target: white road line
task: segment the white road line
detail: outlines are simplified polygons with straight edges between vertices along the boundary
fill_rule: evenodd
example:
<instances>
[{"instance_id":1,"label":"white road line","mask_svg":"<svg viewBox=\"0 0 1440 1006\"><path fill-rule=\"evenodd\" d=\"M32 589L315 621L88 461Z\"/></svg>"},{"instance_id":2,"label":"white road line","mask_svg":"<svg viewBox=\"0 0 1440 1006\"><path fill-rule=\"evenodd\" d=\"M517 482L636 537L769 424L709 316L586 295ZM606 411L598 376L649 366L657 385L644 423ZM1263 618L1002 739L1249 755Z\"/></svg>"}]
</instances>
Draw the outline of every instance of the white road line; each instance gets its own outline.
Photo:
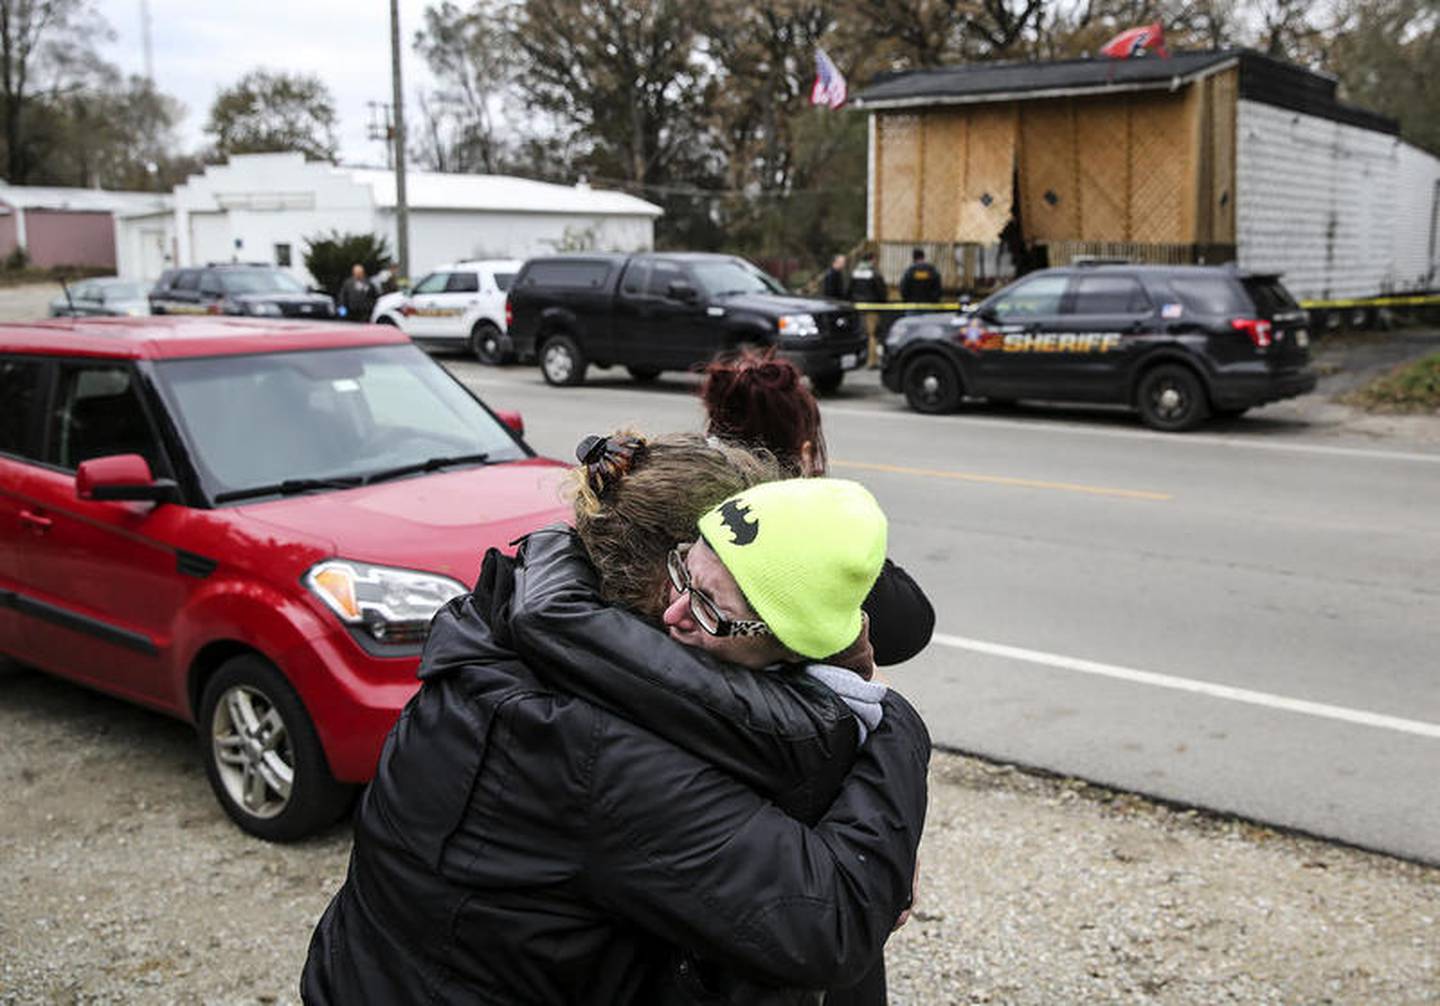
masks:
<instances>
[{"instance_id":1,"label":"white road line","mask_svg":"<svg viewBox=\"0 0 1440 1006\"><path fill-rule=\"evenodd\" d=\"M1440 453L1390 451L1325 445L1285 443L1265 440L1249 440L1200 434L1169 434L1065 424L1046 421L1029 421L971 416L925 416L903 411L873 410L822 404L822 416L837 415L895 420L922 419L926 421L979 426L992 426L1041 432L1162 442L1168 446L1202 445L1235 448L1440 464Z\"/></svg>"},{"instance_id":2,"label":"white road line","mask_svg":"<svg viewBox=\"0 0 1440 1006\"><path fill-rule=\"evenodd\" d=\"M1440 739L1440 724L1401 718L1338 706L1119 666L958 636L936 633L932 638L935 643L954 648L1141 684L1187 692L1289 712Z\"/></svg>"}]
</instances>

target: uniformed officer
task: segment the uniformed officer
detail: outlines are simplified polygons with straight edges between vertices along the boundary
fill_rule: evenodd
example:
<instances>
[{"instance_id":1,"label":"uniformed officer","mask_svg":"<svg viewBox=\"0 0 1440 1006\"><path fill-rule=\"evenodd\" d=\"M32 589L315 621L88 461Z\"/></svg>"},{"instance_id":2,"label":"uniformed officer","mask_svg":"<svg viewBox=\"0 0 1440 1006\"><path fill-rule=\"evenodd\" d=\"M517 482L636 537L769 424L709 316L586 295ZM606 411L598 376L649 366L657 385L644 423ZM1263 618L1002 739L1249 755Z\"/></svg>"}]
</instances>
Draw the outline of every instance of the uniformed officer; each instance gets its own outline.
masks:
<instances>
[{"instance_id":1,"label":"uniformed officer","mask_svg":"<svg viewBox=\"0 0 1440 1006\"><path fill-rule=\"evenodd\" d=\"M936 267L927 261L924 250L916 247L912 253L912 264L903 275L899 285L901 301L921 303L932 303L939 302L942 294L940 273Z\"/></svg>"},{"instance_id":2,"label":"uniformed officer","mask_svg":"<svg viewBox=\"0 0 1440 1006\"><path fill-rule=\"evenodd\" d=\"M868 250L863 253L859 262L850 277L851 298L858 303L884 303L888 298L887 285L877 266L875 252ZM892 314L887 312L867 312L865 322L868 339L867 365L873 368L878 365L878 349L894 319Z\"/></svg>"},{"instance_id":3,"label":"uniformed officer","mask_svg":"<svg viewBox=\"0 0 1440 1006\"><path fill-rule=\"evenodd\" d=\"M850 299L850 291L845 270L847 260L845 254L836 254L832 260L831 266L824 275L822 283L822 295L828 298L840 300Z\"/></svg>"}]
</instances>

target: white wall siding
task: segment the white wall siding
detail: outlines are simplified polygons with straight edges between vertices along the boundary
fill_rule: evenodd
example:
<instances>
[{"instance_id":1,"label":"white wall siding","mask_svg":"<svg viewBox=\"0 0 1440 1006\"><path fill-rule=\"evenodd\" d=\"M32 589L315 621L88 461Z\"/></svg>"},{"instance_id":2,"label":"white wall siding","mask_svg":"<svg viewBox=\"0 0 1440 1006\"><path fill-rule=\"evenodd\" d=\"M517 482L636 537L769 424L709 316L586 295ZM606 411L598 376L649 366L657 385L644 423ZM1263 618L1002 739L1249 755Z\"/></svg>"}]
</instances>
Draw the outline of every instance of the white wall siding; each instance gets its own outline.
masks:
<instances>
[{"instance_id":1,"label":"white wall siding","mask_svg":"<svg viewBox=\"0 0 1440 1006\"><path fill-rule=\"evenodd\" d=\"M1396 228L1420 226L1401 217L1399 167L1402 144L1396 137L1247 100L1239 101L1237 120L1237 215L1239 264L1244 268L1285 273L1284 283L1297 297L1322 299L1369 296L1401 287L1395 263Z\"/></svg>"},{"instance_id":2,"label":"white wall siding","mask_svg":"<svg viewBox=\"0 0 1440 1006\"><path fill-rule=\"evenodd\" d=\"M1394 236L1395 276L1398 290L1440 288L1440 159L1407 144L1401 144L1399 156L1398 185L1399 208Z\"/></svg>"},{"instance_id":3,"label":"white wall siding","mask_svg":"<svg viewBox=\"0 0 1440 1006\"><path fill-rule=\"evenodd\" d=\"M520 212L508 213L463 210L449 211L412 210L409 215L412 269L415 278L437 265L459 260L480 258L523 259L564 250L643 251L653 248L653 219L640 216L598 216ZM385 213L387 233L394 233L393 214Z\"/></svg>"}]
</instances>

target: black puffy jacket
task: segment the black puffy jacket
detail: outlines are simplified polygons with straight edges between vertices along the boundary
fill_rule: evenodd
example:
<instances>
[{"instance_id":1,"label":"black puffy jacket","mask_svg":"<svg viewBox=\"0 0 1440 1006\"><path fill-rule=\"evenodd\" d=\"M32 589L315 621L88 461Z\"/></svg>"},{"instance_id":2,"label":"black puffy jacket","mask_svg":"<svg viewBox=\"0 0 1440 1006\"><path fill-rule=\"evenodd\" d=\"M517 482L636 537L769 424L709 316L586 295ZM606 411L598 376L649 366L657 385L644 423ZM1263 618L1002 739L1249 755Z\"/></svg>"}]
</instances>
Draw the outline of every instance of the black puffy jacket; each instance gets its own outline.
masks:
<instances>
[{"instance_id":1,"label":"black puffy jacket","mask_svg":"<svg viewBox=\"0 0 1440 1006\"><path fill-rule=\"evenodd\" d=\"M915 710L895 694L828 809L813 827L800 823L744 781L748 756L723 764L702 759L612 711L546 684L516 655L510 565L491 556L476 594L452 602L435 619L422 664L422 687L396 722L359 811L348 879L317 926L301 983L306 1002L632 1003L654 1000L656 979L669 974L673 944L763 982L815 988L852 983L876 960L898 912L907 904L925 807L929 737ZM736 728L733 737L765 738L803 763L835 760L829 746L855 735L842 706L807 689L820 687L802 677L730 671L731 686L704 682L713 700L755 713L754 722L780 725L772 733Z\"/></svg>"}]
</instances>

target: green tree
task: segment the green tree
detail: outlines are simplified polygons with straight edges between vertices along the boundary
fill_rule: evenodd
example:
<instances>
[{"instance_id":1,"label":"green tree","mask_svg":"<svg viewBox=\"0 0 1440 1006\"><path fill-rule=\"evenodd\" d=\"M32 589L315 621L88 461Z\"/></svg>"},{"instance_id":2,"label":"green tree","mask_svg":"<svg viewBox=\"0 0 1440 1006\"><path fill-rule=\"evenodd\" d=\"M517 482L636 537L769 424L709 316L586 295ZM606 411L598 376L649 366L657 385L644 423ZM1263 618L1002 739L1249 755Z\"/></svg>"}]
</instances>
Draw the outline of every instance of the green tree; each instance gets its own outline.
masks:
<instances>
[{"instance_id":1,"label":"green tree","mask_svg":"<svg viewBox=\"0 0 1440 1006\"><path fill-rule=\"evenodd\" d=\"M255 69L246 74L234 85L220 91L211 107L205 131L214 138L216 152L221 155L297 150L312 159L334 161L338 145L335 130L337 119L334 100L329 90L317 76Z\"/></svg>"},{"instance_id":2,"label":"green tree","mask_svg":"<svg viewBox=\"0 0 1440 1006\"><path fill-rule=\"evenodd\" d=\"M446 0L425 10L423 27L414 35L414 49L426 62L440 87L421 98L420 160L437 171L496 173L502 171L512 152L506 137L514 132L498 113L505 99L511 96L516 62L510 40L511 6L498 0L478 0L467 7Z\"/></svg>"},{"instance_id":3,"label":"green tree","mask_svg":"<svg viewBox=\"0 0 1440 1006\"><path fill-rule=\"evenodd\" d=\"M30 132L32 126L45 123L47 109L36 109L37 96L62 94L99 61L93 43L112 37L110 29L86 0L0 0L0 117L3 121L6 175L11 184L26 184L41 158L37 156Z\"/></svg>"},{"instance_id":4,"label":"green tree","mask_svg":"<svg viewBox=\"0 0 1440 1006\"><path fill-rule=\"evenodd\" d=\"M368 276L372 277L383 270L391 268L394 263L387 241L383 236L370 233L341 233L332 230L329 234L320 234L307 239L303 258L305 266L321 289L336 295L356 263L363 265Z\"/></svg>"},{"instance_id":5,"label":"green tree","mask_svg":"<svg viewBox=\"0 0 1440 1006\"><path fill-rule=\"evenodd\" d=\"M1344 12L1342 24L1328 44L1329 67L1340 79L1343 94L1349 101L1399 119L1403 138L1440 155L1440 29L1440 3L1435 0L1372 0L1353 4Z\"/></svg>"}]
</instances>

